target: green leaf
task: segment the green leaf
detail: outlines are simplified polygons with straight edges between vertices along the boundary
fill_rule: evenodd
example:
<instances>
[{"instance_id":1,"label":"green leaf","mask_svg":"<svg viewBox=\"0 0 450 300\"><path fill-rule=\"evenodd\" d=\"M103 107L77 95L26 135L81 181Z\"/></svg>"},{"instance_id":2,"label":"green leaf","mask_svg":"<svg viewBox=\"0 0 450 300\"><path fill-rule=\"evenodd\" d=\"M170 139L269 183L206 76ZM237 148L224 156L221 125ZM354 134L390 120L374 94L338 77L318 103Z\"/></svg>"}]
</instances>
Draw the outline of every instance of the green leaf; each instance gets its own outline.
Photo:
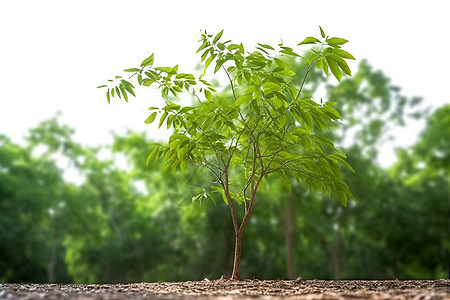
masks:
<instances>
[{"instance_id":1,"label":"green leaf","mask_svg":"<svg viewBox=\"0 0 450 300\"><path fill-rule=\"evenodd\" d=\"M156 155L159 150L158 146L157 148L154 149L148 156L146 161L146 165L149 166L150 162L154 159Z\"/></svg>"},{"instance_id":2,"label":"green leaf","mask_svg":"<svg viewBox=\"0 0 450 300\"><path fill-rule=\"evenodd\" d=\"M142 80L142 85L148 87L154 82L155 82L153 79L145 78Z\"/></svg>"},{"instance_id":3,"label":"green leaf","mask_svg":"<svg viewBox=\"0 0 450 300\"><path fill-rule=\"evenodd\" d=\"M124 85L125 90L131 94L135 97L136 97L136 96L133 90L134 86L129 82L125 80L122 80L122 84Z\"/></svg>"},{"instance_id":4,"label":"green leaf","mask_svg":"<svg viewBox=\"0 0 450 300\"><path fill-rule=\"evenodd\" d=\"M213 40L213 44L217 44L216 43L220 38L222 35L224 30L221 31L215 36Z\"/></svg>"},{"instance_id":5,"label":"green leaf","mask_svg":"<svg viewBox=\"0 0 450 300\"><path fill-rule=\"evenodd\" d=\"M175 160L170 167L171 167L171 172L175 172L177 167L179 163L180 162Z\"/></svg>"},{"instance_id":6,"label":"green leaf","mask_svg":"<svg viewBox=\"0 0 450 300\"><path fill-rule=\"evenodd\" d=\"M226 48L231 51L239 48L239 45L237 44L231 44Z\"/></svg>"},{"instance_id":7,"label":"green leaf","mask_svg":"<svg viewBox=\"0 0 450 300\"><path fill-rule=\"evenodd\" d=\"M333 155L328 155L327 158L331 158L339 162L352 172L355 173L354 169L351 166L351 165L346 162L343 158L338 155L332 154Z\"/></svg>"},{"instance_id":8,"label":"green leaf","mask_svg":"<svg viewBox=\"0 0 450 300\"><path fill-rule=\"evenodd\" d=\"M192 198L192 202L194 203L200 200L203 196L203 194L199 194L197 195ZM180 167L181 169L181 164Z\"/></svg>"},{"instance_id":9,"label":"green leaf","mask_svg":"<svg viewBox=\"0 0 450 300\"><path fill-rule=\"evenodd\" d=\"M248 94L244 95L240 97L235 101L234 106L238 106L244 103L245 102L250 100L254 98L253 97L252 94Z\"/></svg>"},{"instance_id":10,"label":"green leaf","mask_svg":"<svg viewBox=\"0 0 450 300\"><path fill-rule=\"evenodd\" d=\"M184 141L180 140L174 139L176 140L171 141L169 144L170 149L175 150L177 150L182 142Z\"/></svg>"},{"instance_id":11,"label":"green leaf","mask_svg":"<svg viewBox=\"0 0 450 300\"><path fill-rule=\"evenodd\" d=\"M333 53L341 57L346 59L350 59L355 60L355 58L350 53L346 51L341 49L333 48L332 50L332 54Z\"/></svg>"},{"instance_id":12,"label":"green leaf","mask_svg":"<svg viewBox=\"0 0 450 300\"><path fill-rule=\"evenodd\" d=\"M154 69L157 70L164 72L168 74L172 73L174 71L173 68L167 67L158 67Z\"/></svg>"},{"instance_id":13,"label":"green leaf","mask_svg":"<svg viewBox=\"0 0 450 300\"><path fill-rule=\"evenodd\" d=\"M172 88L175 92L182 92L181 88L176 85L173 85ZM175 96L177 96L176 94Z\"/></svg>"},{"instance_id":14,"label":"green leaf","mask_svg":"<svg viewBox=\"0 0 450 300\"><path fill-rule=\"evenodd\" d=\"M327 53L324 55L328 58L326 59L330 58L338 63L339 68L346 74L350 76L351 76L351 71L348 65L345 60L341 57L333 53Z\"/></svg>"},{"instance_id":15,"label":"green leaf","mask_svg":"<svg viewBox=\"0 0 450 300\"><path fill-rule=\"evenodd\" d=\"M342 71L346 74L350 76L351 76L351 70L348 65L345 61L341 62L338 62L338 64Z\"/></svg>"},{"instance_id":16,"label":"green leaf","mask_svg":"<svg viewBox=\"0 0 450 300\"><path fill-rule=\"evenodd\" d=\"M310 64L315 60L318 58L318 54L314 53L312 53L308 58L306 61L306 63Z\"/></svg>"},{"instance_id":17,"label":"green leaf","mask_svg":"<svg viewBox=\"0 0 450 300\"><path fill-rule=\"evenodd\" d=\"M283 102L277 97L274 97L273 103L276 110L277 109L278 109L283 106Z\"/></svg>"},{"instance_id":18,"label":"green leaf","mask_svg":"<svg viewBox=\"0 0 450 300\"><path fill-rule=\"evenodd\" d=\"M137 72L138 72L141 70L138 68L132 68L128 69L125 69L122 71L127 72L134 72L132 73Z\"/></svg>"},{"instance_id":19,"label":"green leaf","mask_svg":"<svg viewBox=\"0 0 450 300\"><path fill-rule=\"evenodd\" d=\"M186 77L188 74L186 73L178 73L175 78L177 79L181 79Z\"/></svg>"},{"instance_id":20,"label":"green leaf","mask_svg":"<svg viewBox=\"0 0 450 300\"><path fill-rule=\"evenodd\" d=\"M208 67L214 59L216 56L216 54L211 55L206 61L205 64L204 73Z\"/></svg>"},{"instance_id":21,"label":"green leaf","mask_svg":"<svg viewBox=\"0 0 450 300\"><path fill-rule=\"evenodd\" d=\"M210 45L208 42L209 41L204 41L201 46L200 46L196 52L197 53Z\"/></svg>"},{"instance_id":22,"label":"green leaf","mask_svg":"<svg viewBox=\"0 0 450 300\"><path fill-rule=\"evenodd\" d=\"M337 62L345 62L344 59L337 55L330 52L324 53L325 57L330 58Z\"/></svg>"},{"instance_id":23,"label":"green leaf","mask_svg":"<svg viewBox=\"0 0 450 300\"><path fill-rule=\"evenodd\" d=\"M287 100L286 96L282 93L277 91L274 91L274 93L278 98L282 100L287 101Z\"/></svg>"},{"instance_id":24,"label":"green leaf","mask_svg":"<svg viewBox=\"0 0 450 300\"><path fill-rule=\"evenodd\" d=\"M305 150L309 150L310 149L312 145L312 141L310 136L309 135L305 135L300 139L299 140L301 144L305 149Z\"/></svg>"},{"instance_id":25,"label":"green leaf","mask_svg":"<svg viewBox=\"0 0 450 300\"><path fill-rule=\"evenodd\" d=\"M324 67L323 64L323 60L317 60L315 64L316 68L321 69L325 68Z\"/></svg>"},{"instance_id":26,"label":"green leaf","mask_svg":"<svg viewBox=\"0 0 450 300\"><path fill-rule=\"evenodd\" d=\"M141 67L146 67L153 64L154 62L154 54L151 54L148 58L144 59L141 64Z\"/></svg>"},{"instance_id":27,"label":"green leaf","mask_svg":"<svg viewBox=\"0 0 450 300\"><path fill-rule=\"evenodd\" d=\"M314 37L308 37L306 38L301 42L297 45L310 44L314 44L321 41Z\"/></svg>"},{"instance_id":28,"label":"green leaf","mask_svg":"<svg viewBox=\"0 0 450 300\"><path fill-rule=\"evenodd\" d=\"M155 112L153 112L145 121L146 124L150 124L151 123L155 120L157 113Z\"/></svg>"},{"instance_id":29,"label":"green leaf","mask_svg":"<svg viewBox=\"0 0 450 300\"><path fill-rule=\"evenodd\" d=\"M292 134L300 136L305 135L310 135L310 132L302 128L298 127L299 128L295 128L292 132Z\"/></svg>"},{"instance_id":30,"label":"green leaf","mask_svg":"<svg viewBox=\"0 0 450 300\"><path fill-rule=\"evenodd\" d=\"M310 129L311 131L312 125L312 118L310 114L305 111L305 113L304 111L302 115L303 117L303 123L309 131Z\"/></svg>"},{"instance_id":31,"label":"green leaf","mask_svg":"<svg viewBox=\"0 0 450 300\"><path fill-rule=\"evenodd\" d=\"M108 87L106 86L108 85L101 85L96 88L99 88Z\"/></svg>"},{"instance_id":32,"label":"green leaf","mask_svg":"<svg viewBox=\"0 0 450 300\"><path fill-rule=\"evenodd\" d=\"M330 68L331 71L338 81L340 81L342 77L342 73L340 69L339 68L338 63L332 59L328 57L326 57L326 59Z\"/></svg>"},{"instance_id":33,"label":"green leaf","mask_svg":"<svg viewBox=\"0 0 450 300\"><path fill-rule=\"evenodd\" d=\"M182 73L179 73L176 75L176 79L194 80L195 80L195 76L191 75L193 74Z\"/></svg>"},{"instance_id":34,"label":"green leaf","mask_svg":"<svg viewBox=\"0 0 450 300\"><path fill-rule=\"evenodd\" d=\"M226 195L225 196L225 192L226 191L222 190L222 197L224 202L228 205L228 201Z\"/></svg>"},{"instance_id":35,"label":"green leaf","mask_svg":"<svg viewBox=\"0 0 450 300\"><path fill-rule=\"evenodd\" d=\"M294 76L296 73L293 71L289 69L285 68L280 71L277 71L276 73L288 76Z\"/></svg>"},{"instance_id":36,"label":"green leaf","mask_svg":"<svg viewBox=\"0 0 450 300\"><path fill-rule=\"evenodd\" d=\"M169 113L165 112L161 115L158 128L160 128L162 125L164 121L168 114Z\"/></svg>"},{"instance_id":37,"label":"green leaf","mask_svg":"<svg viewBox=\"0 0 450 300\"><path fill-rule=\"evenodd\" d=\"M210 188L215 192L222 192L223 190L223 188L216 186L211 186Z\"/></svg>"},{"instance_id":38,"label":"green leaf","mask_svg":"<svg viewBox=\"0 0 450 300\"><path fill-rule=\"evenodd\" d=\"M332 116L332 119L342 119L340 115L335 109L328 105L324 105L323 104L322 109L330 115Z\"/></svg>"},{"instance_id":39,"label":"green leaf","mask_svg":"<svg viewBox=\"0 0 450 300\"><path fill-rule=\"evenodd\" d=\"M322 28L321 29L321 25L320 27L319 25L320 31L322 38L325 38L325 34Z\"/></svg>"},{"instance_id":40,"label":"green leaf","mask_svg":"<svg viewBox=\"0 0 450 300\"><path fill-rule=\"evenodd\" d=\"M206 58L209 52L213 50L213 48L211 47L209 48L202 54L201 58L201 62L203 62Z\"/></svg>"},{"instance_id":41,"label":"green leaf","mask_svg":"<svg viewBox=\"0 0 450 300\"><path fill-rule=\"evenodd\" d=\"M173 110L178 110L182 107L180 105L169 101L165 103L169 106L167 107L169 107Z\"/></svg>"},{"instance_id":42,"label":"green leaf","mask_svg":"<svg viewBox=\"0 0 450 300\"><path fill-rule=\"evenodd\" d=\"M288 87L288 91L292 99L295 99L299 91L297 88L293 87Z\"/></svg>"},{"instance_id":43,"label":"green leaf","mask_svg":"<svg viewBox=\"0 0 450 300\"><path fill-rule=\"evenodd\" d=\"M106 97L109 105L110 103L110 90L108 89L106 93Z\"/></svg>"},{"instance_id":44,"label":"green leaf","mask_svg":"<svg viewBox=\"0 0 450 300\"><path fill-rule=\"evenodd\" d=\"M183 172L187 164L187 159L184 159L180 161L180 168Z\"/></svg>"},{"instance_id":45,"label":"green leaf","mask_svg":"<svg viewBox=\"0 0 450 300\"><path fill-rule=\"evenodd\" d=\"M255 48L259 50L267 55L269 55L269 54L266 50L261 47L257 47Z\"/></svg>"},{"instance_id":46,"label":"green leaf","mask_svg":"<svg viewBox=\"0 0 450 300\"><path fill-rule=\"evenodd\" d=\"M326 39L326 42L331 46L336 47L340 45L342 45L348 42L348 40L341 38L335 37L331 37L333 38Z\"/></svg>"},{"instance_id":47,"label":"green leaf","mask_svg":"<svg viewBox=\"0 0 450 300\"><path fill-rule=\"evenodd\" d=\"M242 43L239 45L239 51L241 54L245 54L244 47Z\"/></svg>"},{"instance_id":48,"label":"green leaf","mask_svg":"<svg viewBox=\"0 0 450 300\"><path fill-rule=\"evenodd\" d=\"M182 108L179 112L180 114L184 114L189 111L194 109L194 107L186 106Z\"/></svg>"},{"instance_id":49,"label":"green leaf","mask_svg":"<svg viewBox=\"0 0 450 300\"><path fill-rule=\"evenodd\" d=\"M280 67L285 68L289 67L288 66L288 64L284 61L283 60L278 58L274 58L275 63Z\"/></svg>"},{"instance_id":50,"label":"green leaf","mask_svg":"<svg viewBox=\"0 0 450 300\"><path fill-rule=\"evenodd\" d=\"M269 93L275 91L279 91L281 88L281 86L273 82L267 82L262 85L264 86L262 86L265 93Z\"/></svg>"},{"instance_id":51,"label":"green leaf","mask_svg":"<svg viewBox=\"0 0 450 300\"><path fill-rule=\"evenodd\" d=\"M128 102L128 96L122 84L120 86L120 90L126 102Z\"/></svg>"},{"instance_id":52,"label":"green leaf","mask_svg":"<svg viewBox=\"0 0 450 300\"><path fill-rule=\"evenodd\" d=\"M185 156L188 151L188 149L184 147L182 148L180 148L177 152L177 156L179 160L182 160Z\"/></svg>"},{"instance_id":53,"label":"green leaf","mask_svg":"<svg viewBox=\"0 0 450 300\"><path fill-rule=\"evenodd\" d=\"M276 50L271 46L266 44L256 43L263 48L272 50Z\"/></svg>"},{"instance_id":54,"label":"green leaf","mask_svg":"<svg viewBox=\"0 0 450 300\"><path fill-rule=\"evenodd\" d=\"M329 67L327 62L326 59L321 60L323 61L323 70L327 77L329 76Z\"/></svg>"},{"instance_id":55,"label":"green leaf","mask_svg":"<svg viewBox=\"0 0 450 300\"><path fill-rule=\"evenodd\" d=\"M173 120L175 116L176 115L169 115L167 119L167 124L166 122L167 126L167 129L169 129L172 124Z\"/></svg>"},{"instance_id":56,"label":"green leaf","mask_svg":"<svg viewBox=\"0 0 450 300\"><path fill-rule=\"evenodd\" d=\"M317 138L319 141L321 143L328 146L329 147L334 150L336 150L336 148L334 146L333 142L329 139L323 136L317 136Z\"/></svg>"},{"instance_id":57,"label":"green leaf","mask_svg":"<svg viewBox=\"0 0 450 300\"><path fill-rule=\"evenodd\" d=\"M337 192L336 190L336 195L338 198L338 199L342 206L346 207L347 203L347 195L342 191L338 190Z\"/></svg>"},{"instance_id":58,"label":"green leaf","mask_svg":"<svg viewBox=\"0 0 450 300\"><path fill-rule=\"evenodd\" d=\"M209 90L205 90L204 92L205 96L207 99L207 100L212 101L212 94Z\"/></svg>"},{"instance_id":59,"label":"green leaf","mask_svg":"<svg viewBox=\"0 0 450 300\"><path fill-rule=\"evenodd\" d=\"M222 59L218 59L216 62L216 67L215 65L214 73L216 73L225 62L226 61Z\"/></svg>"},{"instance_id":60,"label":"green leaf","mask_svg":"<svg viewBox=\"0 0 450 300\"><path fill-rule=\"evenodd\" d=\"M258 87L254 85L249 86L246 90L246 94L250 93L254 93L258 91Z\"/></svg>"},{"instance_id":61,"label":"green leaf","mask_svg":"<svg viewBox=\"0 0 450 300\"><path fill-rule=\"evenodd\" d=\"M297 57L301 57L301 56L291 50L281 50L280 52L285 54Z\"/></svg>"},{"instance_id":62,"label":"green leaf","mask_svg":"<svg viewBox=\"0 0 450 300\"><path fill-rule=\"evenodd\" d=\"M150 70L146 72L145 73L146 76L147 74L148 78L152 79L156 81L161 79L161 76L156 72L152 70Z\"/></svg>"}]
</instances>

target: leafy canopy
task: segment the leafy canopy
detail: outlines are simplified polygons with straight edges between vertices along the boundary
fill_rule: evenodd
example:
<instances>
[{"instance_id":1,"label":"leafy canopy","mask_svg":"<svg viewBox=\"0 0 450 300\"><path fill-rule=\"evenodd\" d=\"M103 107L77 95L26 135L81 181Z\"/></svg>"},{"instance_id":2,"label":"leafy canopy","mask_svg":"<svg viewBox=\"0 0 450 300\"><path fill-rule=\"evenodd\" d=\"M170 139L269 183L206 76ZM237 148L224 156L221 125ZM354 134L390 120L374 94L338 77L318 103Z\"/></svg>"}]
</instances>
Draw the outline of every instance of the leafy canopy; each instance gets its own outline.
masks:
<instances>
[{"instance_id":1,"label":"leafy canopy","mask_svg":"<svg viewBox=\"0 0 450 300\"><path fill-rule=\"evenodd\" d=\"M346 60L355 58L340 47L349 41L342 38L326 36L320 27L321 39L309 36L297 45L302 46L307 44L314 46L305 58L308 67L302 82L292 81L295 72L290 69L289 61L300 56L292 48L280 43L277 47L259 43L255 50L247 52L242 43L234 43L230 40L222 42L223 30L214 36L204 32L201 36L201 44L197 51L201 54L201 60L204 64L204 73L211 65L215 73L221 71L227 75L231 89L231 94L225 91L218 93L209 82L204 79L204 74L197 77L192 74L179 72L178 65L171 67L155 67L153 54L143 60L139 67L126 69L140 86L156 85L165 100L165 107L150 107L150 114L144 123L159 122L159 127L163 126L174 129L167 145L159 145L148 155L147 164L162 157L166 168L184 170L188 162L194 162L211 171L217 180L212 192L222 193L225 203L234 200L240 205L244 202L247 212L247 203L252 204L257 189L263 178L275 173L305 181L310 188L336 195L342 205L346 205L348 197L353 197L341 175L340 164L353 170L345 160L345 154L334 147L333 142L321 133L337 125L342 116L333 108L335 102L318 103L312 99L303 97L302 93L308 74L313 67L320 69L328 76L330 71L339 82L343 74L352 75ZM128 101L128 94L135 96L134 85L119 75L107 85L99 86L107 89L106 96L108 101L116 96ZM183 92L189 92L196 100L192 106L182 106L173 101ZM228 179L231 172L237 179L234 183ZM210 195L206 191L195 198Z\"/></svg>"}]
</instances>

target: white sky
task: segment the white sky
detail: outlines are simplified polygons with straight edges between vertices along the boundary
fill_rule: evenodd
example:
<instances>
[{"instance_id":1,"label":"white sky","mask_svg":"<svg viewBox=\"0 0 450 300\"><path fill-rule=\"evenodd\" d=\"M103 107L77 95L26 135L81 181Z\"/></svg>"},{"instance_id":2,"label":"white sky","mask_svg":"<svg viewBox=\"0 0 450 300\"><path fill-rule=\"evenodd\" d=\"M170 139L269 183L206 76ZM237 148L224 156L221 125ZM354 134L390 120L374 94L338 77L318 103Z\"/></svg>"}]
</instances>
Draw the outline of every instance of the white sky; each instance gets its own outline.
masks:
<instances>
[{"instance_id":1,"label":"white sky","mask_svg":"<svg viewBox=\"0 0 450 300\"><path fill-rule=\"evenodd\" d=\"M319 36L318 28L320 24L327 34L346 38L351 41L344 47L359 60L366 58L373 67L381 70L408 96L423 96L427 104L436 107L450 102L448 69L450 65L447 52L450 48L448 6L446 1L361 1L252 1L246 0L210 1L148 1L82 0L72 1L56 0L4 1L0 5L0 134L6 134L18 142L30 128L62 111L61 121L76 129L76 140L88 144L108 143L112 140L108 131L123 132L125 127L137 131L150 130L143 122L147 116L145 108L159 102L158 94L143 90L138 90L138 98L131 98L132 105L116 100L108 106L103 90L95 88L125 68L137 66L146 57L154 51L157 65L166 66L180 65L180 69L190 73L199 58L195 53L201 28L213 34L225 28L224 38L251 44L255 42L276 43L281 39L287 44L295 45L307 36ZM419 129L410 127L398 134L397 143L403 146L412 143Z\"/></svg>"}]
</instances>

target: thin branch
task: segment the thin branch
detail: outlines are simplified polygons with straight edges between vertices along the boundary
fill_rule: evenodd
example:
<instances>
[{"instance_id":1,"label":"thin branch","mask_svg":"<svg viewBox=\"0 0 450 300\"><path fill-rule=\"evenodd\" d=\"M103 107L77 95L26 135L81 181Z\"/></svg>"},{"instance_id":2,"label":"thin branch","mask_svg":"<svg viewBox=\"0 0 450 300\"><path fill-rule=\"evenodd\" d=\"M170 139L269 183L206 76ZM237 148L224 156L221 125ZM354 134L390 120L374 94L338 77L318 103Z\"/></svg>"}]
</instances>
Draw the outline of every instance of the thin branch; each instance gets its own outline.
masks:
<instances>
[{"instance_id":1,"label":"thin branch","mask_svg":"<svg viewBox=\"0 0 450 300\"><path fill-rule=\"evenodd\" d=\"M279 149L271 153L266 155L262 155L261 157L266 158L270 157L275 156L280 152L289 148L295 145L293 144L291 144L287 146Z\"/></svg>"},{"instance_id":2,"label":"thin branch","mask_svg":"<svg viewBox=\"0 0 450 300\"><path fill-rule=\"evenodd\" d=\"M314 64L311 64L309 65L302 82L296 97L294 102L298 99L301 93L307 77L309 73L310 72L313 65Z\"/></svg>"},{"instance_id":3,"label":"thin branch","mask_svg":"<svg viewBox=\"0 0 450 300\"><path fill-rule=\"evenodd\" d=\"M233 225L235 230L235 234L238 235L238 231L239 229L236 212L234 205L233 205L231 197L229 193L229 187L228 170L225 170L225 183L222 183L223 189L224 187L224 192L227 199L228 205L230 207L232 218Z\"/></svg>"},{"instance_id":4,"label":"thin branch","mask_svg":"<svg viewBox=\"0 0 450 300\"><path fill-rule=\"evenodd\" d=\"M310 177L321 181L326 182L326 181L324 178L318 177L300 167L299 167L295 170ZM299 160L302 158L298 159L297 159L287 162L289 163L282 163L284 164L272 170L268 170L264 173L266 174L269 174L277 171L282 169L286 167L286 165Z\"/></svg>"},{"instance_id":5,"label":"thin branch","mask_svg":"<svg viewBox=\"0 0 450 300\"><path fill-rule=\"evenodd\" d=\"M272 157L269 163L268 164L266 169L269 169L277 154L283 150L288 148L294 145L292 144L287 147L283 149L279 149L279 151L276 151L276 152ZM285 129L281 138L282 142L283 141L286 134L288 132L289 128L293 123L292 121L293 117L291 115L290 120L288 125ZM269 149L270 145L269 143L269 145L265 151L264 150L264 154L266 150Z\"/></svg>"},{"instance_id":6,"label":"thin branch","mask_svg":"<svg viewBox=\"0 0 450 300\"><path fill-rule=\"evenodd\" d=\"M312 67L316 62L319 58L321 56L319 56L309 65L302 82L297 95L294 102L297 100L298 100L299 97L304 85L309 72L310 72ZM321 52L325 42L324 40L321 44L321 46L319 52Z\"/></svg>"},{"instance_id":7,"label":"thin branch","mask_svg":"<svg viewBox=\"0 0 450 300\"><path fill-rule=\"evenodd\" d=\"M237 98L235 92L235 90L234 85L229 73L228 72L222 64L222 67L226 74L229 80L231 86L234 99L236 102ZM246 126L253 138L253 130L250 130L249 126L246 121L244 117L239 110L239 116L241 117L242 121Z\"/></svg>"},{"instance_id":8,"label":"thin branch","mask_svg":"<svg viewBox=\"0 0 450 300\"><path fill-rule=\"evenodd\" d=\"M192 88L192 92L188 91L195 97L196 97L196 98L201 105L202 101L196 93L194 88L193 90Z\"/></svg>"},{"instance_id":9,"label":"thin branch","mask_svg":"<svg viewBox=\"0 0 450 300\"><path fill-rule=\"evenodd\" d=\"M220 168L208 162L204 163L200 162L196 162L199 164L205 167L211 171L216 177L218 182L220 182L222 176L218 174L214 168L219 169L217 170L223 171Z\"/></svg>"},{"instance_id":10,"label":"thin branch","mask_svg":"<svg viewBox=\"0 0 450 300\"><path fill-rule=\"evenodd\" d=\"M264 175L265 174L261 174L261 175L256 183L256 184L252 189L252 194L249 207L239 228L239 232L241 232L244 230L252 211L254 203L254 200L261 181Z\"/></svg>"},{"instance_id":11,"label":"thin branch","mask_svg":"<svg viewBox=\"0 0 450 300\"><path fill-rule=\"evenodd\" d=\"M233 82L228 72L225 68L223 64L222 67L226 74L230 82L231 87L234 99L235 99L235 101L237 100L236 96Z\"/></svg>"},{"instance_id":12,"label":"thin branch","mask_svg":"<svg viewBox=\"0 0 450 300\"><path fill-rule=\"evenodd\" d=\"M224 161L214 146L214 145L209 138L200 127L196 128L201 132L203 136L207 139L211 146L215 154L217 159L221 161L223 164L225 169L225 165L226 165Z\"/></svg>"}]
</instances>

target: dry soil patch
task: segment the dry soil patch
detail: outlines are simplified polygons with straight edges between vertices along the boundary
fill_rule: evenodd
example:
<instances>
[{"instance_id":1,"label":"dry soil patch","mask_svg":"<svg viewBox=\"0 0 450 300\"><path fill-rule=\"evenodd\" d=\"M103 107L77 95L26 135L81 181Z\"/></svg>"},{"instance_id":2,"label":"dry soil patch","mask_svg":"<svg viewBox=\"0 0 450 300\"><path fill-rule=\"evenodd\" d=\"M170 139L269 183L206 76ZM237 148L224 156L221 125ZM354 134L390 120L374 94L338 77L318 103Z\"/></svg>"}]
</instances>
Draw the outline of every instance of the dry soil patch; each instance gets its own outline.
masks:
<instances>
[{"instance_id":1,"label":"dry soil patch","mask_svg":"<svg viewBox=\"0 0 450 300\"><path fill-rule=\"evenodd\" d=\"M0 284L0 299L181 299L185 300L196 299L264 299L268 300L283 299L446 299L450 300L450 280L426 280L402 281L398 280L380 281L347 280L339 281L311 280L249 280L241 281L219 280L206 280L191 282L142 283L128 284L91 284L87 285L65 284Z\"/></svg>"}]
</instances>

